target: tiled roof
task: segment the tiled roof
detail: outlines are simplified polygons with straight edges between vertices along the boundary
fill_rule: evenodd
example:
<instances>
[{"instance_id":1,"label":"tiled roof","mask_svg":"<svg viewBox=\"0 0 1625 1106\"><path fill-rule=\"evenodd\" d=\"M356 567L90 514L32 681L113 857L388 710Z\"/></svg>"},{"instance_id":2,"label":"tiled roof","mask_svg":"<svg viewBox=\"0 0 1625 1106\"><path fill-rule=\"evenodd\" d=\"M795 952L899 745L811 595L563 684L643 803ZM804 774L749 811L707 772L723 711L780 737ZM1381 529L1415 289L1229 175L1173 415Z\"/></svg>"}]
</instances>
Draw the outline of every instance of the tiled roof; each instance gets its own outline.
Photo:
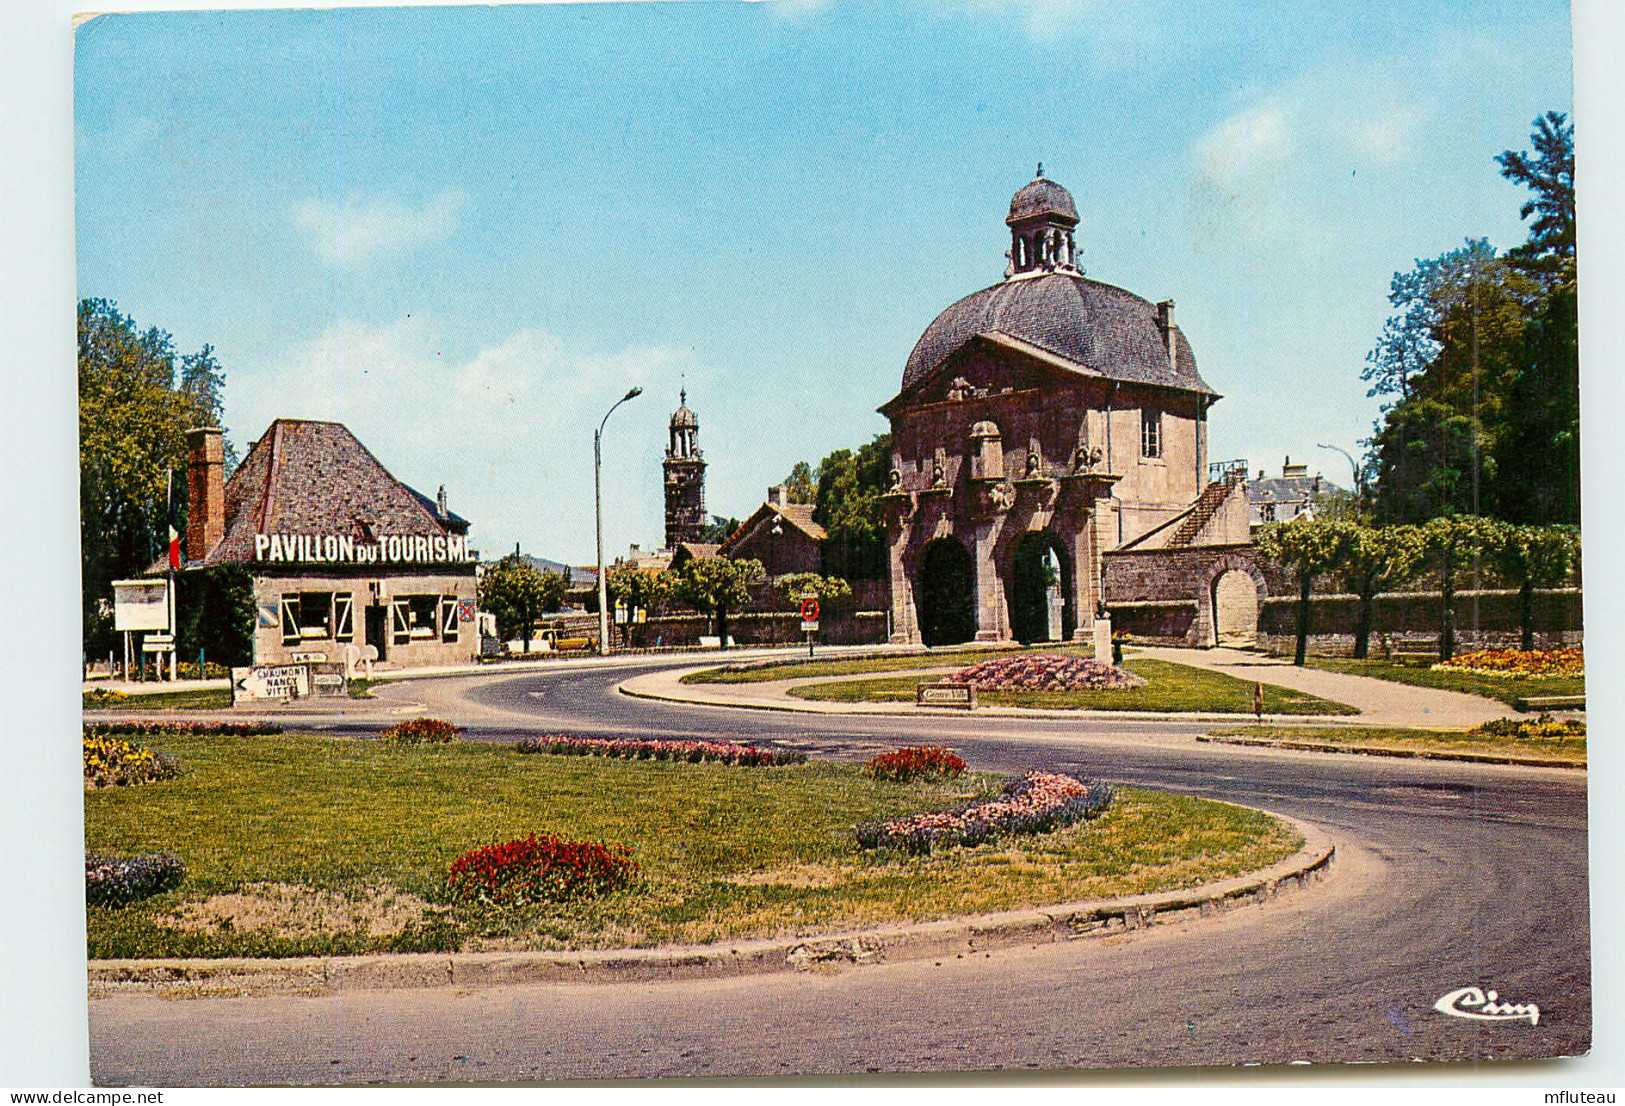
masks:
<instances>
[{"instance_id":1,"label":"tiled roof","mask_svg":"<svg viewBox=\"0 0 1625 1106\"><path fill-rule=\"evenodd\" d=\"M1123 289L1069 273L1050 273L1042 276L1012 278L968 296L943 311L922 334L908 360L900 389L905 392L938 370L950 356L976 335L997 333L1021 340L1093 372L1112 379L1216 395L1199 374L1192 349L1176 324L1174 328L1176 356L1171 364L1154 304Z\"/></svg>"},{"instance_id":2,"label":"tiled roof","mask_svg":"<svg viewBox=\"0 0 1625 1106\"><path fill-rule=\"evenodd\" d=\"M823 541L828 537L826 529L812 520L813 506L805 504L788 504L781 507L770 503L763 503L746 521L739 526L719 548L724 555L773 518L779 518L814 541Z\"/></svg>"},{"instance_id":3,"label":"tiled roof","mask_svg":"<svg viewBox=\"0 0 1625 1106\"><path fill-rule=\"evenodd\" d=\"M395 479L344 425L330 422L279 419L254 443L225 486L225 537L202 561L207 565L252 561L256 533L331 534L368 538L379 535L436 535L456 531L435 518L435 503Z\"/></svg>"}]
</instances>

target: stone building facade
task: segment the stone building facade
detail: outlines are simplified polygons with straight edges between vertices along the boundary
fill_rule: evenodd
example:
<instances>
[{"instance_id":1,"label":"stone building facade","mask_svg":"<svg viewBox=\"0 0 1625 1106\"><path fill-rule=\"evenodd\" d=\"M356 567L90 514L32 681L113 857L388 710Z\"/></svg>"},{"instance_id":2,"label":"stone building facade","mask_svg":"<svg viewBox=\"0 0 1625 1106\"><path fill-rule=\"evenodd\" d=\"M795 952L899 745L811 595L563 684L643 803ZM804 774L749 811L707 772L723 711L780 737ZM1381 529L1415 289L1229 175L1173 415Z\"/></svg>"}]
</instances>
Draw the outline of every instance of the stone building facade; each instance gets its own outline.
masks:
<instances>
[{"instance_id":1,"label":"stone building facade","mask_svg":"<svg viewBox=\"0 0 1625 1106\"><path fill-rule=\"evenodd\" d=\"M686 389L680 392L680 406L672 415L669 427L669 443L663 463L665 498L665 549L674 550L684 543L702 542L706 534L708 519L705 506L704 479L706 464L698 444L699 426L697 416L686 405Z\"/></svg>"},{"instance_id":2,"label":"stone building facade","mask_svg":"<svg viewBox=\"0 0 1625 1106\"><path fill-rule=\"evenodd\" d=\"M253 444L228 481L223 479L220 430L205 427L189 433L189 512L186 571L203 572L224 565L242 565L250 570L257 615L253 638L253 664L268 665L305 661L336 663L359 658L372 645L384 666L397 667L468 662L477 657L476 554L468 545L468 522L448 509L444 489L433 500L396 480L346 428L338 423L279 419Z\"/></svg>"},{"instance_id":3,"label":"stone building facade","mask_svg":"<svg viewBox=\"0 0 1625 1106\"><path fill-rule=\"evenodd\" d=\"M767 500L727 538L718 551L721 555L736 559L754 559L761 562L769 578L796 573L821 571L822 543L828 538L825 529L812 519L813 505L789 503L787 490L782 484L769 488Z\"/></svg>"},{"instance_id":4,"label":"stone building facade","mask_svg":"<svg viewBox=\"0 0 1625 1106\"><path fill-rule=\"evenodd\" d=\"M887 494L893 641L927 643L1087 636L1103 600L1103 555L1155 531L1192 545L1209 542L1237 513L1222 506L1239 484L1226 474L1208 473L1206 422L1210 406L1220 397L1200 377L1190 345L1175 322L1172 301L1156 303L1084 276L1074 236L1078 218L1072 196L1041 172L1016 194L1005 221L1012 239L1005 279L950 306L927 328L908 359L899 393L879 409L892 423L893 469ZM1198 510L1212 474L1221 493L1205 512ZM1059 618L1040 616L1044 606L1059 607ZM1240 540L1246 542L1246 511L1242 508Z\"/></svg>"}]
</instances>

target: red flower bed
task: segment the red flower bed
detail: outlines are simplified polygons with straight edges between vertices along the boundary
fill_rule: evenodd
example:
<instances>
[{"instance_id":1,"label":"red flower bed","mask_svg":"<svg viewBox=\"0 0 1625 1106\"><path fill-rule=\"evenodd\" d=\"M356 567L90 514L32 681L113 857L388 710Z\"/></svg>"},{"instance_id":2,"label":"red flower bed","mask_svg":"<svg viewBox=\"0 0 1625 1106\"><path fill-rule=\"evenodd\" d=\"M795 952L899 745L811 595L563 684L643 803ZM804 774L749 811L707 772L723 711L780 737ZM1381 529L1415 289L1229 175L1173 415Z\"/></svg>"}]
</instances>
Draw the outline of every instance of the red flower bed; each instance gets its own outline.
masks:
<instances>
[{"instance_id":1,"label":"red flower bed","mask_svg":"<svg viewBox=\"0 0 1625 1106\"><path fill-rule=\"evenodd\" d=\"M878 779L906 782L918 779L955 778L964 772L966 764L960 757L944 748L931 746L905 747L873 758L865 766L865 773Z\"/></svg>"},{"instance_id":2,"label":"red flower bed","mask_svg":"<svg viewBox=\"0 0 1625 1106\"><path fill-rule=\"evenodd\" d=\"M1508 649L1498 650L1484 650L1458 655L1433 667L1441 670L1462 671L1486 675L1552 677L1575 677L1584 675L1583 649L1578 646L1563 649L1524 651Z\"/></svg>"},{"instance_id":3,"label":"red flower bed","mask_svg":"<svg viewBox=\"0 0 1625 1106\"><path fill-rule=\"evenodd\" d=\"M427 718L419 718L396 724L385 730L381 735L382 740L396 744L448 743L454 740L460 729L442 720Z\"/></svg>"},{"instance_id":4,"label":"red flower bed","mask_svg":"<svg viewBox=\"0 0 1625 1106\"><path fill-rule=\"evenodd\" d=\"M1069 691L1143 687L1147 683L1144 679L1121 668L1080 657L1055 654L1036 654L995 658L963 669L946 677L947 682L970 684L982 691L1017 690L1052 691Z\"/></svg>"},{"instance_id":5,"label":"red flower bed","mask_svg":"<svg viewBox=\"0 0 1625 1106\"><path fill-rule=\"evenodd\" d=\"M552 834L532 834L528 838L479 847L458 858L450 867L446 880L449 897L458 902L480 902L501 906L554 901L602 894L628 885L636 878L638 866L625 848L609 848L594 842L566 840Z\"/></svg>"},{"instance_id":6,"label":"red flower bed","mask_svg":"<svg viewBox=\"0 0 1625 1106\"><path fill-rule=\"evenodd\" d=\"M800 751L769 749L742 743L662 739L612 739L586 738L557 734L525 739L516 744L515 749L521 753L544 753L558 755L602 756L623 759L646 759L694 762L713 761L742 766L772 766L805 763L807 755Z\"/></svg>"}]
</instances>

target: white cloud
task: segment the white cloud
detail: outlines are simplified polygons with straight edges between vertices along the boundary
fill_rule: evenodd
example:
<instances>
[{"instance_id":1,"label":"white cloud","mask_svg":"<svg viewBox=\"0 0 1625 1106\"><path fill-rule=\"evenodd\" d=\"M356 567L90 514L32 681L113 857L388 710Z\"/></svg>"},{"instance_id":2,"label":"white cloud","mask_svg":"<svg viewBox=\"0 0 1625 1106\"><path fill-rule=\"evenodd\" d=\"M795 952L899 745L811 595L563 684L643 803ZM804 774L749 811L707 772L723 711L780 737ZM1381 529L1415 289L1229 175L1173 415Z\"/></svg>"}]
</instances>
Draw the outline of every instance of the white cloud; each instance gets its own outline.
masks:
<instances>
[{"instance_id":1,"label":"white cloud","mask_svg":"<svg viewBox=\"0 0 1625 1106\"><path fill-rule=\"evenodd\" d=\"M592 551L592 434L608 407L632 385L644 385L658 402L631 404L617 414L605 454L606 542L658 538L647 525L660 517L658 459L681 373L696 384L710 375L688 352L665 347L631 347L610 351L577 348L545 330L529 328L504 336L466 355L447 356L444 334L434 321L410 317L382 327L342 320L315 338L253 365L237 362L227 403L229 420L245 445L279 416L341 421L400 479L431 495L444 482L454 510L473 521L476 547L489 551L521 539L530 551L582 560Z\"/></svg>"},{"instance_id":2,"label":"white cloud","mask_svg":"<svg viewBox=\"0 0 1625 1106\"><path fill-rule=\"evenodd\" d=\"M366 198L348 197L338 203L313 198L297 205L291 214L295 226L303 233L310 248L325 262L347 268L360 266L380 256L404 252L447 235L454 229L465 200L460 191L446 191L417 208L390 197Z\"/></svg>"}]
</instances>

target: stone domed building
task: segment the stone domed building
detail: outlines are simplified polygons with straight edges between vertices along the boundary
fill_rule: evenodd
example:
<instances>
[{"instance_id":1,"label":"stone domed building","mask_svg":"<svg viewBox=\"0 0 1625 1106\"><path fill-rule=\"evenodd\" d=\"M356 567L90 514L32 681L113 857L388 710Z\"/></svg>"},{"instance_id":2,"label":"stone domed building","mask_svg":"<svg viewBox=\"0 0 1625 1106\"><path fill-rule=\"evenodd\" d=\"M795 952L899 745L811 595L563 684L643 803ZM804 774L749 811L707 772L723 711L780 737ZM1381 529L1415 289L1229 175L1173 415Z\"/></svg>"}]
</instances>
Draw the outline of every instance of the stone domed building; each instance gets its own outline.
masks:
<instances>
[{"instance_id":1,"label":"stone domed building","mask_svg":"<svg viewBox=\"0 0 1625 1106\"><path fill-rule=\"evenodd\" d=\"M1074 235L1080 219L1069 191L1042 175L1014 194L1006 220L1012 241L1004 280L953 303L926 328L907 361L899 393L879 409L891 421L893 452L890 546L893 641L938 644L966 640L1052 640L1086 636L1103 604L1104 554L1122 548L1210 547L1248 541L1244 497L1239 517L1231 501L1244 473L1208 472L1206 423L1209 409L1220 397L1201 377L1191 345L1175 323L1172 301L1154 302L1084 275Z\"/></svg>"}]
</instances>

